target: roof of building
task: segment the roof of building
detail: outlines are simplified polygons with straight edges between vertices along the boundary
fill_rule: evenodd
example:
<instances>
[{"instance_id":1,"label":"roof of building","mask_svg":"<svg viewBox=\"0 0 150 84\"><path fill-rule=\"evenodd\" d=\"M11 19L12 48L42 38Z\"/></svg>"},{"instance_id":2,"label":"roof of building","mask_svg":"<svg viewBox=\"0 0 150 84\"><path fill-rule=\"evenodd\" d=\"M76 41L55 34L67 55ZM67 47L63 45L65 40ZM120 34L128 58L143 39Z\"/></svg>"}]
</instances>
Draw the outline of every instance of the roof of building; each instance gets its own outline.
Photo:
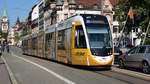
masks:
<instances>
[{"instance_id":1,"label":"roof of building","mask_svg":"<svg viewBox=\"0 0 150 84\"><path fill-rule=\"evenodd\" d=\"M101 5L101 4L103 0L68 0L68 4L73 4L78 6L81 5L85 8L91 8L95 5L97 5L100 9ZM56 5L63 5L64 1L65 0L56 0ZM116 5L118 0L109 0L113 7L114 6Z\"/></svg>"},{"instance_id":2,"label":"roof of building","mask_svg":"<svg viewBox=\"0 0 150 84\"><path fill-rule=\"evenodd\" d=\"M28 22L20 22L19 27L18 25L18 29L16 26L17 29L16 30L18 31L25 27L27 23Z\"/></svg>"},{"instance_id":3,"label":"roof of building","mask_svg":"<svg viewBox=\"0 0 150 84\"><path fill-rule=\"evenodd\" d=\"M84 7L89 8L93 7L93 5L97 5L99 8L101 6L102 0L75 0L77 5L78 5L82 4ZM111 6L115 6L117 4L117 0L110 0L110 3L113 5Z\"/></svg>"}]
</instances>

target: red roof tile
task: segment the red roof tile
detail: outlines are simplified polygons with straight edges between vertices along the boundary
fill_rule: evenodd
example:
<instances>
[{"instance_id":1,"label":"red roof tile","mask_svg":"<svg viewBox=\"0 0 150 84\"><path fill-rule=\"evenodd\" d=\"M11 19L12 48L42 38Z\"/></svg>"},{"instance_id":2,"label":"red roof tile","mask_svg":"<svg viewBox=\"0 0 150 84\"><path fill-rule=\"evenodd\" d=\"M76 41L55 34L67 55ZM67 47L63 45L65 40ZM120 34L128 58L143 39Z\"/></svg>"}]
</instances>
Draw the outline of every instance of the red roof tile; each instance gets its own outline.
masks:
<instances>
[{"instance_id":1,"label":"red roof tile","mask_svg":"<svg viewBox=\"0 0 150 84\"><path fill-rule=\"evenodd\" d=\"M81 4L85 7L87 8L91 8L94 4L98 5L100 8L102 0L75 0L77 4L77 5ZM111 3L114 7L116 5L118 0L110 0Z\"/></svg>"}]
</instances>

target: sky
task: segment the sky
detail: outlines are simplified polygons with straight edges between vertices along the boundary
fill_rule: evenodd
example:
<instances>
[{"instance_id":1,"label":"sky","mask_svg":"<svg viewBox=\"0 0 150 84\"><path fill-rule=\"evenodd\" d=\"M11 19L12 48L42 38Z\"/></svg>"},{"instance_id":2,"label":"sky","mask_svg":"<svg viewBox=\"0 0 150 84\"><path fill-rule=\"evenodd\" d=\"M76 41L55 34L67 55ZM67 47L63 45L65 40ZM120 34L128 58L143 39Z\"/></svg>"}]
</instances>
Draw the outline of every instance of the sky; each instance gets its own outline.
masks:
<instances>
[{"instance_id":1,"label":"sky","mask_svg":"<svg viewBox=\"0 0 150 84\"><path fill-rule=\"evenodd\" d=\"M4 7L6 8L7 12L10 22L10 27L12 27L15 23L17 19L18 16L20 19L20 21L25 21L25 20L28 16L29 12L30 12L32 7L39 1L41 0L0 0L0 19L3 13Z\"/></svg>"}]
</instances>

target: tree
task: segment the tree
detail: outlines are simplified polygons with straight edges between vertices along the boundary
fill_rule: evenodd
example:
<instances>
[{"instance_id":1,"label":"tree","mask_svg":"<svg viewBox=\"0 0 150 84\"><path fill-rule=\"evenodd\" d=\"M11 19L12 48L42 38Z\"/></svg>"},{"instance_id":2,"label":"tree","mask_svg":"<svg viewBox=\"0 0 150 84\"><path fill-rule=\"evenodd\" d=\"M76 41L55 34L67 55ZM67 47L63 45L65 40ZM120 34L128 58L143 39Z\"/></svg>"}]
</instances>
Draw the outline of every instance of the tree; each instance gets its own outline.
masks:
<instances>
[{"instance_id":1,"label":"tree","mask_svg":"<svg viewBox=\"0 0 150 84\"><path fill-rule=\"evenodd\" d=\"M124 23L122 22L126 20L128 11L129 11L130 6L131 7L133 8L134 16L133 21L134 19L134 24L130 23L132 22L127 21L126 28L126 32L130 32L132 28L130 27L136 27L141 28L142 31L146 31L147 29L148 24L150 20L150 0L118 0L118 4L116 8L117 8L115 11L116 14L115 15L117 16L117 20L119 21L121 25L120 28L122 28L122 25L125 25L121 23ZM147 36L150 35L150 33L149 31ZM149 41L145 41L148 43ZM147 40L149 38L145 39Z\"/></svg>"},{"instance_id":2,"label":"tree","mask_svg":"<svg viewBox=\"0 0 150 84\"><path fill-rule=\"evenodd\" d=\"M24 26L22 29L20 37L22 37L28 34L27 26Z\"/></svg>"},{"instance_id":3,"label":"tree","mask_svg":"<svg viewBox=\"0 0 150 84\"><path fill-rule=\"evenodd\" d=\"M20 24L20 20L18 16L17 19L16 24Z\"/></svg>"},{"instance_id":4,"label":"tree","mask_svg":"<svg viewBox=\"0 0 150 84\"><path fill-rule=\"evenodd\" d=\"M139 27L140 25L142 29L140 29L146 31L147 29L148 24L150 20L150 0L129 0L130 5L134 8L135 16L133 17L135 17L134 21L135 19L134 23L135 21L135 26ZM150 44L150 41L148 39L148 35L150 35L150 33L149 31L146 39L146 44Z\"/></svg>"},{"instance_id":5,"label":"tree","mask_svg":"<svg viewBox=\"0 0 150 84\"><path fill-rule=\"evenodd\" d=\"M124 25L124 21L125 22L127 18L128 9L129 5L128 7L129 3L125 0L118 0L118 2L116 3L118 3L116 7L115 8L115 16L114 14L115 18L114 16L115 20L119 21L119 25L120 24L119 26L121 27L119 27L121 31Z\"/></svg>"},{"instance_id":6,"label":"tree","mask_svg":"<svg viewBox=\"0 0 150 84\"><path fill-rule=\"evenodd\" d=\"M4 32L0 30L0 39L4 39L6 42L7 40L8 33L4 33Z\"/></svg>"},{"instance_id":7,"label":"tree","mask_svg":"<svg viewBox=\"0 0 150 84\"><path fill-rule=\"evenodd\" d=\"M17 32L16 32L14 36L15 36L15 39L14 39L16 43L18 43L20 39L20 37Z\"/></svg>"}]
</instances>

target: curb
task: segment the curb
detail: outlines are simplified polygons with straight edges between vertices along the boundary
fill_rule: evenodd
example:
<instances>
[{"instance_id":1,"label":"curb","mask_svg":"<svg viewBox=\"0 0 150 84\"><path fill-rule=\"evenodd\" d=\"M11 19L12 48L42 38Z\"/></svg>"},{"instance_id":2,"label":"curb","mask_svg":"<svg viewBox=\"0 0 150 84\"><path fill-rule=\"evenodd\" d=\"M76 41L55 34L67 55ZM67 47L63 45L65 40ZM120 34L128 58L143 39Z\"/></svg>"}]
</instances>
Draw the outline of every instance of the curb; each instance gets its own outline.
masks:
<instances>
[{"instance_id":1,"label":"curb","mask_svg":"<svg viewBox=\"0 0 150 84\"><path fill-rule=\"evenodd\" d=\"M5 64L8 71L8 72L10 79L11 83L14 84L18 84L13 74L6 61L4 57L2 56L1 56L3 61L4 61Z\"/></svg>"},{"instance_id":2,"label":"curb","mask_svg":"<svg viewBox=\"0 0 150 84\"><path fill-rule=\"evenodd\" d=\"M131 71L123 69L115 68L117 67L112 67L112 71L118 72L123 74L131 76L137 78L147 81L150 81L150 75L148 74L141 73L139 72Z\"/></svg>"}]
</instances>

